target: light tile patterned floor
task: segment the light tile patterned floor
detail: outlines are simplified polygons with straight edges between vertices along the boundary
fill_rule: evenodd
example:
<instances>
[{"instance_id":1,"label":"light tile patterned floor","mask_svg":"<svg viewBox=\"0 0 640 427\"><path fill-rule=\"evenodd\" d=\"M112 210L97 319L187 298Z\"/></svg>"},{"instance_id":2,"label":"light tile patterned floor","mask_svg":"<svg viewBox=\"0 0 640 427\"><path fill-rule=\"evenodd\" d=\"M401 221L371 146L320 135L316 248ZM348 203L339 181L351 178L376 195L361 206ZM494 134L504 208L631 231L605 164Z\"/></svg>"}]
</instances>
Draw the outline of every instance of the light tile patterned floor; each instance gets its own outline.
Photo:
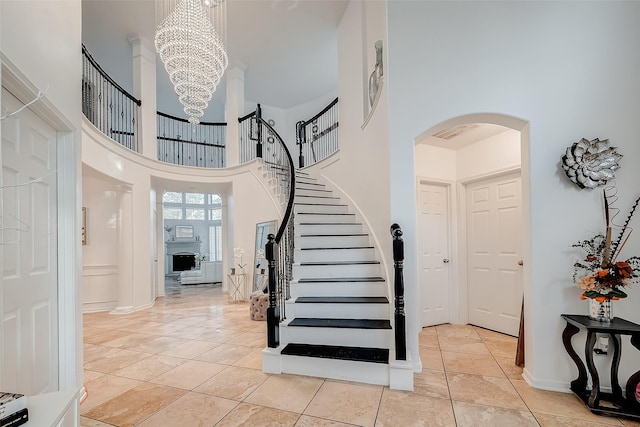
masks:
<instances>
[{"instance_id":1,"label":"light tile patterned floor","mask_svg":"<svg viewBox=\"0 0 640 427\"><path fill-rule=\"evenodd\" d=\"M169 286L167 297L159 299L152 308L127 315L84 314L85 380L88 396L81 406L81 426L102 426L188 427L197 426L450 426L489 427L540 426L578 426L582 427L615 426L639 427L640 423L592 415L577 398L570 394L548 392L531 388L521 379L521 369L513 365L516 342L515 338L471 326L445 325L423 329L420 335L420 352L424 370L414 377L415 389L413 393L395 391L384 387L289 375L268 375L261 372L261 351L265 344L265 323L249 320L247 303L232 304L217 285Z\"/></svg>"}]
</instances>

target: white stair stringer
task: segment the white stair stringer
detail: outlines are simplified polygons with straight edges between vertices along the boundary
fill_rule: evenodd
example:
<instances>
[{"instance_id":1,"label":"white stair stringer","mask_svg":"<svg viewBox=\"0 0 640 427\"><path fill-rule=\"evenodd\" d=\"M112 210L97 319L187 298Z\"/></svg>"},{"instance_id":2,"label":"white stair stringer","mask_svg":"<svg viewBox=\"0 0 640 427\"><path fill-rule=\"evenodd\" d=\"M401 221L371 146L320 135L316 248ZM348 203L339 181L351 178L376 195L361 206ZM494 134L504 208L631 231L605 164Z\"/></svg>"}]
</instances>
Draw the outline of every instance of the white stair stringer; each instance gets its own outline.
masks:
<instances>
[{"instance_id":1,"label":"white stair stringer","mask_svg":"<svg viewBox=\"0 0 640 427\"><path fill-rule=\"evenodd\" d=\"M394 333L391 327L391 308L388 298L388 288L378 254L366 229L346 203L309 175L297 175L296 189L294 235L295 245L293 277L290 283L290 298L286 303L286 320L280 323L280 344L278 348L268 348L263 351L263 371L271 373L287 373L393 386L400 389L413 390L412 375L394 382L394 363L390 363L394 352Z\"/></svg>"}]
</instances>

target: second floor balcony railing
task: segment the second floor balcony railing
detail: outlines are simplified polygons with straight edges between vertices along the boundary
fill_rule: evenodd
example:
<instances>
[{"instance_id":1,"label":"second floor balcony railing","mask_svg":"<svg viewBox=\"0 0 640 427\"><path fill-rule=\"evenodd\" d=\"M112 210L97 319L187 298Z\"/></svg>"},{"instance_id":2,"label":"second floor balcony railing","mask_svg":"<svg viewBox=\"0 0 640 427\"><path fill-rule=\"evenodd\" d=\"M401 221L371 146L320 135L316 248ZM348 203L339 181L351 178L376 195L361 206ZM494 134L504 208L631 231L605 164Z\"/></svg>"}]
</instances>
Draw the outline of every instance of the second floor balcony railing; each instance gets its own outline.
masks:
<instances>
[{"instance_id":1,"label":"second floor balcony railing","mask_svg":"<svg viewBox=\"0 0 640 427\"><path fill-rule=\"evenodd\" d=\"M338 140L338 128L339 124L338 103L338 98L336 98L320 112L308 120L299 121L296 125L296 143L299 147L299 167L309 166L318 162L324 159L337 151L339 147Z\"/></svg>"},{"instance_id":2,"label":"second floor balcony railing","mask_svg":"<svg viewBox=\"0 0 640 427\"><path fill-rule=\"evenodd\" d=\"M226 123L217 123L201 122L196 125L190 123L186 120L157 112L157 146L158 160L167 163L189 166L212 168L222 168L226 166Z\"/></svg>"},{"instance_id":3,"label":"second floor balcony railing","mask_svg":"<svg viewBox=\"0 0 640 427\"><path fill-rule=\"evenodd\" d=\"M107 75L91 56L83 45L82 49L83 55L82 102L83 113L100 131L128 149L139 152L140 148L138 138L138 118L141 102L126 91Z\"/></svg>"}]
</instances>

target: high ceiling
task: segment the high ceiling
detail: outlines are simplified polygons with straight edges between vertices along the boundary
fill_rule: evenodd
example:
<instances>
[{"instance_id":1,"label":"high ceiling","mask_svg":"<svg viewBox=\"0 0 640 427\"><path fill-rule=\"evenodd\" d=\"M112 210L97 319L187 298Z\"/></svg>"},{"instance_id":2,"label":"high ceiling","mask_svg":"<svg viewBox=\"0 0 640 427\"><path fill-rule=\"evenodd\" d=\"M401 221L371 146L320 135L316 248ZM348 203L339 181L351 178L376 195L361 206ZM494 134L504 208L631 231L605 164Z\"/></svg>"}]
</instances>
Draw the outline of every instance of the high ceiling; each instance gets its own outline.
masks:
<instances>
[{"instance_id":1,"label":"high ceiling","mask_svg":"<svg viewBox=\"0 0 640 427\"><path fill-rule=\"evenodd\" d=\"M228 16L228 50L230 65L245 66L245 100L282 108L289 108L315 99L337 89L337 27L349 0L226 0ZM132 50L128 38L137 36L153 41L155 25L155 6L153 0L82 0L83 12L83 42L94 58L113 79L131 92L133 87L132 66ZM169 114L185 116L161 62L157 56L157 83L158 109ZM204 121L223 121L226 85L224 80L215 92L209 107L205 112Z\"/></svg>"}]
</instances>

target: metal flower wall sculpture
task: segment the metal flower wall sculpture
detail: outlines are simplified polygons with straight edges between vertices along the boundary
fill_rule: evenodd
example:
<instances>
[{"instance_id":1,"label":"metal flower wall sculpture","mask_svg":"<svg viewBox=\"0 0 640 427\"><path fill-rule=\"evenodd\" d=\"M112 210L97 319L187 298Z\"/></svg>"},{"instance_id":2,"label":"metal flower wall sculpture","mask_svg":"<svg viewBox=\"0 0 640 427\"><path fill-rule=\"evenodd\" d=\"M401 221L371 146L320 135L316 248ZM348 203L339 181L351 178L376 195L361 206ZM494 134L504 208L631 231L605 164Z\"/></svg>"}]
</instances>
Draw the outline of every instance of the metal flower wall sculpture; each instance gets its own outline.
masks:
<instances>
[{"instance_id":1,"label":"metal flower wall sculpture","mask_svg":"<svg viewBox=\"0 0 640 427\"><path fill-rule=\"evenodd\" d=\"M567 148L565 155L562 156L562 167L570 180L576 184L579 188L594 188L600 185L604 185L609 180L615 178L615 171L620 167L618 163L623 156L616 152L617 147L610 147L608 139L600 140L597 138L590 141L584 138L579 141L572 144L572 146Z\"/></svg>"}]
</instances>

